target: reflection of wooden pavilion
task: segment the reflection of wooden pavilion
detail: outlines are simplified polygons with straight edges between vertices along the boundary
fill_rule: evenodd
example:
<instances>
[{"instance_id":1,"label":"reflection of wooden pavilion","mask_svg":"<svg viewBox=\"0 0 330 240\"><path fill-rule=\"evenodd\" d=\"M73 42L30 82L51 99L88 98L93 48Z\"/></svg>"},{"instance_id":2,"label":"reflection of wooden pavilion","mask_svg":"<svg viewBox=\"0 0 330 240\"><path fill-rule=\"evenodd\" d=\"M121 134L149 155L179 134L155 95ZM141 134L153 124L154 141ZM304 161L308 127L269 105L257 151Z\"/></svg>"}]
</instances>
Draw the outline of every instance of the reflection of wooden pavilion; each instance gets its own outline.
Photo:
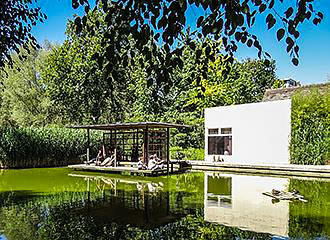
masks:
<instances>
[{"instance_id":1,"label":"reflection of wooden pavilion","mask_svg":"<svg viewBox=\"0 0 330 240\"><path fill-rule=\"evenodd\" d=\"M147 164L150 156L156 154L158 158L167 162L167 173L169 170L170 155L169 150L170 128L175 128L188 127L184 125L167 123L157 122L140 122L136 123L121 123L97 125L84 125L72 126L69 128L82 129L87 129L87 162L90 158L90 130L99 130L103 131L103 144L108 147L115 150L115 167L122 164L129 164L137 162L140 157L146 165Z\"/></svg>"},{"instance_id":2,"label":"reflection of wooden pavilion","mask_svg":"<svg viewBox=\"0 0 330 240\"><path fill-rule=\"evenodd\" d=\"M182 208L175 204L170 204L170 191L167 191L169 183L168 178L158 179L154 181L150 179L146 180L118 177L111 177L76 174L69 174L70 177L83 178L87 184L87 204L85 209L79 209L80 213L85 210L90 215L94 217L98 224L103 225L104 223L115 222L119 224L130 225L142 228L150 229L164 225L168 223L176 221L187 214L190 210ZM103 196L97 199L91 200L91 194L101 191Z\"/></svg>"}]
</instances>

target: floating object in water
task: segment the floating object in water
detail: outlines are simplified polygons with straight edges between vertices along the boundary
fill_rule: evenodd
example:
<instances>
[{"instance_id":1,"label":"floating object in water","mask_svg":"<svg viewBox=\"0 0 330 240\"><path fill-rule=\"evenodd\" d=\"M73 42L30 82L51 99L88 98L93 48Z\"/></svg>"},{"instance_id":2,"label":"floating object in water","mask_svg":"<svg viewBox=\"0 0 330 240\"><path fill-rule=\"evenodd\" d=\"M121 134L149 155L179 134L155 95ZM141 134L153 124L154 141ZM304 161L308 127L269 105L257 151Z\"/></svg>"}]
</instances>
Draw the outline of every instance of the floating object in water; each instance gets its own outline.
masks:
<instances>
[{"instance_id":1,"label":"floating object in water","mask_svg":"<svg viewBox=\"0 0 330 240\"><path fill-rule=\"evenodd\" d=\"M296 190L294 190L291 192L282 191L274 189L273 188L271 192L264 192L263 194L277 200L298 200L303 202L307 202L307 201L304 197L304 196L297 194L300 192Z\"/></svg>"},{"instance_id":2,"label":"floating object in water","mask_svg":"<svg viewBox=\"0 0 330 240\"><path fill-rule=\"evenodd\" d=\"M281 191L274 189L272 189L272 195L276 196L280 195Z\"/></svg>"}]
</instances>

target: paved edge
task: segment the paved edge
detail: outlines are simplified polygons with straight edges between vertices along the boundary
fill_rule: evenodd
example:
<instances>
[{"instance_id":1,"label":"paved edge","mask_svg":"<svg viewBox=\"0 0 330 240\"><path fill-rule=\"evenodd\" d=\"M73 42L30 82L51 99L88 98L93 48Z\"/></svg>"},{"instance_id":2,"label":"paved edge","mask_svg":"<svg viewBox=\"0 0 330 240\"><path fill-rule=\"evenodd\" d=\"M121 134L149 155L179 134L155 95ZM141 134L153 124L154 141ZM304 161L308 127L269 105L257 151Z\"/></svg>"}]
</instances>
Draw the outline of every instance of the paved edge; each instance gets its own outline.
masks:
<instances>
[{"instance_id":1,"label":"paved edge","mask_svg":"<svg viewBox=\"0 0 330 240\"><path fill-rule=\"evenodd\" d=\"M196 170L219 171L234 172L264 174L269 174L287 176L296 176L311 177L315 177L330 178L330 166L293 165L293 164L264 165L233 164L231 163L222 163L202 161L188 161L192 165L192 169Z\"/></svg>"}]
</instances>

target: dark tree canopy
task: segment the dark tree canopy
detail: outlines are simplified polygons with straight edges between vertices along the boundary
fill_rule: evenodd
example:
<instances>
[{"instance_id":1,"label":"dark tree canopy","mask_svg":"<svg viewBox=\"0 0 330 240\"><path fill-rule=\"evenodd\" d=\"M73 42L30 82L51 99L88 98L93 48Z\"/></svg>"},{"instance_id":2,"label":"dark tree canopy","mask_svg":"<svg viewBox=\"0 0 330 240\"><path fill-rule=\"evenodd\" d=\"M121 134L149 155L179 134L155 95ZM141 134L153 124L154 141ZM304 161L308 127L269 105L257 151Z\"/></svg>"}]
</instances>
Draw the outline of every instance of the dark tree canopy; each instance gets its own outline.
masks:
<instances>
[{"instance_id":1,"label":"dark tree canopy","mask_svg":"<svg viewBox=\"0 0 330 240\"><path fill-rule=\"evenodd\" d=\"M83 17L77 16L74 21L77 34L87 29L89 36L81 36L89 38L99 32L97 19L91 26L88 19L100 6L106 16L105 21L108 27L103 31L102 46L106 46L106 51L96 53L93 59L98 63L100 70L109 73L109 78L115 78L112 64L102 64L106 62L119 63L126 66L128 62L133 60L137 53L142 54L145 58L138 63L145 68L150 78L149 85L165 82L171 85L171 75L176 67L182 68L182 48L179 44L182 33L187 31L187 15L190 7L199 9L195 13L196 20L192 25L192 31L185 38L184 45L188 45L191 49L196 49L196 42L203 42L206 37L221 41L224 48L218 49L212 49L207 44L196 54L197 64L203 65L202 76L206 78L208 62L213 61L215 56L214 51L225 51L224 62L233 62L233 54L237 51L239 43L258 49L258 57L266 59L265 63L270 63L270 56L263 48L257 36L252 33L251 29L255 24L256 16L263 16L265 23L262 28L269 29L275 28L277 41L285 41L288 53L294 65L298 65L300 28L301 24L306 21L311 21L317 26L323 18L323 14L314 8L315 0L185 0L94 0L72 0L73 9L83 7L86 13ZM36 0L2 0L0 4L0 69L7 59L11 65L10 51L19 51L19 46L27 47L29 43L37 47L36 39L31 35L32 26L39 21L43 21L46 17L39 9L32 6ZM199 59L203 52L208 56L202 60ZM129 39L135 41L134 48L131 47ZM92 11L91 7L92 3L96 5ZM161 46L161 51L156 50Z\"/></svg>"},{"instance_id":2,"label":"dark tree canopy","mask_svg":"<svg viewBox=\"0 0 330 240\"><path fill-rule=\"evenodd\" d=\"M4 65L6 60L12 66L12 60L10 54L13 50L19 53L19 49L21 46L29 52L29 44L35 48L39 47L36 40L32 34L31 35L32 26L36 25L39 21L43 21L47 17L41 12L40 8L34 8L30 6L35 1L31 0L1 0L0 3L0 70Z\"/></svg>"},{"instance_id":3,"label":"dark tree canopy","mask_svg":"<svg viewBox=\"0 0 330 240\"><path fill-rule=\"evenodd\" d=\"M238 50L238 43L258 49L258 57L266 59L266 63L269 63L270 55L262 49L262 45L257 36L251 33L251 29L255 24L256 17L261 14L265 19L265 25L260 27L267 29L277 28L276 37L278 41L286 41L287 51L294 65L298 65L299 51L298 40L300 36L299 27L304 21L311 21L317 26L323 18L323 14L314 9L314 0L278 0L198 0L154 0L150 1L144 0L96 0L96 5L101 6L107 16L105 20L108 24L108 30L103 33L103 44L109 46L108 51L98 54L94 57L101 63L103 58L111 61L115 59L126 63L137 50L145 56L145 61L140 63L143 67L148 61L147 73L158 81L171 83L170 77L174 68L178 66L181 68L183 64L180 58L182 51L177 41L186 29L188 7L196 7L201 11L195 12L196 18L195 26L192 26L193 32L186 38L185 45L189 45L192 49L196 49L196 40L202 42L207 37L211 37L222 42L224 47L220 51L225 51L227 55L222 60L233 62L233 54ZM88 14L91 10L88 0L72 0L72 5L75 9L82 5L85 9L86 15L82 17L75 17L76 33L81 32L83 28L87 28L90 35L94 35L96 30L89 27L87 19ZM208 57L205 61L214 60L214 51L206 43L204 49L197 53L197 59L204 51ZM137 42L135 50L127 48L127 37L131 36ZM162 67L157 67L152 63L156 61L162 63ZM155 51L158 45L163 45L163 51ZM126 54L118 56L122 49L127 49ZM199 62L206 67L201 70L207 71L207 62ZM152 38L151 49L145 46ZM281 10L285 6L285 11Z\"/></svg>"}]
</instances>

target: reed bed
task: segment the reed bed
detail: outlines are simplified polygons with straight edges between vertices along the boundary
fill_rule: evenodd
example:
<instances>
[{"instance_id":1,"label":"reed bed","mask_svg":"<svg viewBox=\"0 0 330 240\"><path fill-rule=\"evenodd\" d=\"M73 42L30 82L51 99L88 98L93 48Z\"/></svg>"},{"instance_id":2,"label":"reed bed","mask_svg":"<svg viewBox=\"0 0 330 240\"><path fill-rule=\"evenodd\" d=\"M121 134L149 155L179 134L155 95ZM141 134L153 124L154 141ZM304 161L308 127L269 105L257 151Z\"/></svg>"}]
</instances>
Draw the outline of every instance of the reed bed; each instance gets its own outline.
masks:
<instances>
[{"instance_id":1,"label":"reed bed","mask_svg":"<svg viewBox=\"0 0 330 240\"><path fill-rule=\"evenodd\" d=\"M291 163L296 164L325 165L324 164L330 163L330 87L322 92L316 89L309 93L308 94L301 92L297 94L293 97L292 103L291 126L291 140L290 145Z\"/></svg>"},{"instance_id":2,"label":"reed bed","mask_svg":"<svg viewBox=\"0 0 330 240\"><path fill-rule=\"evenodd\" d=\"M18 168L41 167L52 167L65 166L69 164L77 163L82 161L80 156L86 153L86 131L69 129L60 127L44 128L21 127L17 128L4 128L0 128L0 168ZM95 154L97 146L101 143L102 135L97 132L92 132L91 137L91 146L92 144L91 154Z\"/></svg>"}]
</instances>

